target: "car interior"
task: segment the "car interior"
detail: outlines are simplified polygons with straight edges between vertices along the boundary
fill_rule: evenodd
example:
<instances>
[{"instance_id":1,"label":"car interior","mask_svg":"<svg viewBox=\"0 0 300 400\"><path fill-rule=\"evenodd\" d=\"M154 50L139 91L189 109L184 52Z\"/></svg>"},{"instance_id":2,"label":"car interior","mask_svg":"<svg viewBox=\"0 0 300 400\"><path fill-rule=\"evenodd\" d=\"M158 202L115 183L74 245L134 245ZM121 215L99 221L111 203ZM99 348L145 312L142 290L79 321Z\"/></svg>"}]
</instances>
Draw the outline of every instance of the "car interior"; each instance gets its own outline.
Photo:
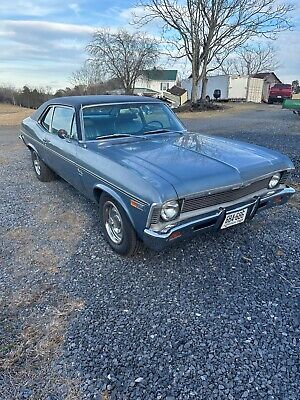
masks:
<instances>
[{"instance_id":1,"label":"car interior","mask_svg":"<svg viewBox=\"0 0 300 400\"><path fill-rule=\"evenodd\" d=\"M140 132L143 128L143 124L138 114L134 112L128 112L124 113L119 113L117 116L113 115L89 114L84 115L84 119L85 135L87 140L92 140L98 137L109 135L126 133L130 134L134 134Z\"/></svg>"}]
</instances>

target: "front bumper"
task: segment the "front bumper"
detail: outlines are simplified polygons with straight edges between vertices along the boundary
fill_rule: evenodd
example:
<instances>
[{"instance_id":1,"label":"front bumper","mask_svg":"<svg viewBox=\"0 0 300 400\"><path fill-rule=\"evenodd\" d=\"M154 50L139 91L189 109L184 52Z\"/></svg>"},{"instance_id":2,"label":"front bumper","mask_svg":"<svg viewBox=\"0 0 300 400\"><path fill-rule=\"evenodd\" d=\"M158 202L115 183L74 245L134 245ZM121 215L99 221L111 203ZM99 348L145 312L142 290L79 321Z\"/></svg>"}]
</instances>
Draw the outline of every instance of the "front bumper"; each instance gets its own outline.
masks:
<instances>
[{"instance_id":1,"label":"front bumper","mask_svg":"<svg viewBox=\"0 0 300 400\"><path fill-rule=\"evenodd\" d=\"M256 213L262 210L276 206L285 204L296 191L292 188L287 186L284 188L276 191L274 194L260 197L254 197L246 202L236 204L230 207L221 207L217 210L185 221L176 226L166 233L155 232L149 228L144 230L143 240L146 246L155 250L161 250L171 244L192 236L201 231L202 232L210 230L212 231L216 231L220 229L226 216L226 214L248 208L246 219L252 219Z\"/></svg>"}]
</instances>

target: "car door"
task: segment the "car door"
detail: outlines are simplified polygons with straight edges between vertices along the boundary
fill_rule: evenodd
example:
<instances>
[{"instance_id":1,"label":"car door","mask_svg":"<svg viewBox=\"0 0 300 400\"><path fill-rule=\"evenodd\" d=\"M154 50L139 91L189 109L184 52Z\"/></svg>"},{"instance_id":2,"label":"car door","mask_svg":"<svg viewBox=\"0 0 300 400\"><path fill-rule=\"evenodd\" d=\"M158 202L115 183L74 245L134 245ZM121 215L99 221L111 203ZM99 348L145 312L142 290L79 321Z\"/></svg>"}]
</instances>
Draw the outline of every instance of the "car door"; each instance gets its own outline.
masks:
<instances>
[{"instance_id":1,"label":"car door","mask_svg":"<svg viewBox=\"0 0 300 400\"><path fill-rule=\"evenodd\" d=\"M47 159L46 161L50 168L54 170L57 174L79 190L82 190L82 185L81 178L78 171L77 159L78 147L77 127L76 124L75 111L73 107L63 106L54 106L54 108L50 131L47 136L46 147L47 145ZM64 135L58 135L59 131L64 133Z\"/></svg>"}]
</instances>

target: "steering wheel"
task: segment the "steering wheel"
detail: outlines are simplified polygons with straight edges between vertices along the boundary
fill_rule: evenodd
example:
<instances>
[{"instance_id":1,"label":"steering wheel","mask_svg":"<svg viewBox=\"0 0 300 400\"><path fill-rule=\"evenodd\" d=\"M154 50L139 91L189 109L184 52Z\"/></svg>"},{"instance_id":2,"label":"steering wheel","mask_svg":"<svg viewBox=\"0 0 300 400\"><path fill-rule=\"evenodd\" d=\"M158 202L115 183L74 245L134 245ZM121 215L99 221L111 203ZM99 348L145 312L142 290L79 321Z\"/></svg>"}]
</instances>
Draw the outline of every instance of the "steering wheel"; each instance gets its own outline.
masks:
<instances>
[{"instance_id":1,"label":"steering wheel","mask_svg":"<svg viewBox=\"0 0 300 400\"><path fill-rule=\"evenodd\" d=\"M147 127L157 129L163 128L163 124L162 122L157 120L154 120L146 124L146 128L149 128Z\"/></svg>"}]
</instances>

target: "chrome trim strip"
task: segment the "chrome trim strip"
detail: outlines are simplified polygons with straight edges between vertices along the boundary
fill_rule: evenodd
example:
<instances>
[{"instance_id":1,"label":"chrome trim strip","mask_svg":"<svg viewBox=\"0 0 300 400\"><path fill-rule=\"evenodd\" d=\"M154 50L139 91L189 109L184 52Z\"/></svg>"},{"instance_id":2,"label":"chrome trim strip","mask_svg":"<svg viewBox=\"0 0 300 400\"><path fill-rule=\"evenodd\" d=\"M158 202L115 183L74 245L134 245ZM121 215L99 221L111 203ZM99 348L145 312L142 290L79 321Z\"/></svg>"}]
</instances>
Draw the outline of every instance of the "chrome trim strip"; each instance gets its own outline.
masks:
<instances>
[{"instance_id":1,"label":"chrome trim strip","mask_svg":"<svg viewBox=\"0 0 300 400\"><path fill-rule=\"evenodd\" d=\"M36 139L33 138L22 130L21 131L22 133L30 139L36 142L44 147L49 151L53 152L54 153L65 160L88 173L93 176L108 184L112 187L116 189L125 194L132 199L137 201L145 205L149 205L149 203L145 201L117 186L112 183L104 178L96 174L79 164L65 157L54 150L49 148L49 147L44 144Z\"/></svg>"}]
</instances>

